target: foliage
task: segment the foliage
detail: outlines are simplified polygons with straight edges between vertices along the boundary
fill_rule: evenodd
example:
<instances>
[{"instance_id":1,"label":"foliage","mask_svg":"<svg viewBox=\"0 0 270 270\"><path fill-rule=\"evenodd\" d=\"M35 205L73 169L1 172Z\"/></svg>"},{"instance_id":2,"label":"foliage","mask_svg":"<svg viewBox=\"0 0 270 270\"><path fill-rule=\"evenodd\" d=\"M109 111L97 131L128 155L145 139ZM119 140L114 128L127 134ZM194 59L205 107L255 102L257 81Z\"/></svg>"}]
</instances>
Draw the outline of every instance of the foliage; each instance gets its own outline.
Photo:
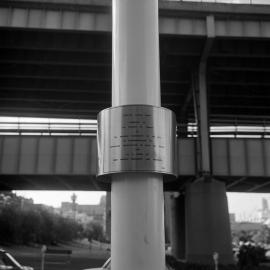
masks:
<instances>
[{"instance_id":1,"label":"foliage","mask_svg":"<svg viewBox=\"0 0 270 270\"><path fill-rule=\"evenodd\" d=\"M240 269L244 269L244 267L254 267L252 268L258 267L260 263L265 261L266 260L265 255L265 249L259 246L252 245L248 244L250 245L242 245L240 248L238 256L238 264L240 268Z\"/></svg>"},{"instance_id":2,"label":"foliage","mask_svg":"<svg viewBox=\"0 0 270 270\"><path fill-rule=\"evenodd\" d=\"M28 244L30 243L53 244L64 241L70 241L76 238L82 234L82 226L73 220L71 219L65 218L42 206L38 206L33 204L28 205L28 207L23 207L22 198L19 197L12 193L7 194L1 194L0 199L0 243Z\"/></svg>"},{"instance_id":3,"label":"foliage","mask_svg":"<svg viewBox=\"0 0 270 270\"><path fill-rule=\"evenodd\" d=\"M247 230L236 231L232 233L233 242L237 242L236 243L240 241L245 243L246 242L253 242L257 244L263 243L266 244L270 244L270 229L268 226L264 225L258 230L251 230L247 231Z\"/></svg>"},{"instance_id":4,"label":"foliage","mask_svg":"<svg viewBox=\"0 0 270 270\"><path fill-rule=\"evenodd\" d=\"M90 243L92 240L96 240L101 242L105 241L105 239L103 229L101 225L99 223L95 222L91 222L87 224L85 232L85 235L89 241Z\"/></svg>"},{"instance_id":5,"label":"foliage","mask_svg":"<svg viewBox=\"0 0 270 270\"><path fill-rule=\"evenodd\" d=\"M178 263L177 267L174 269L179 270L211 270L215 269L214 266L215 265L206 265L187 263ZM245 270L269 270L269 267L267 266L260 266L256 267L252 266L245 266L242 268L237 267L239 266L233 265L219 265L218 268L220 270L240 270L238 269Z\"/></svg>"},{"instance_id":6,"label":"foliage","mask_svg":"<svg viewBox=\"0 0 270 270\"><path fill-rule=\"evenodd\" d=\"M252 237L252 241L254 241L256 243L264 243L269 244L270 242L270 228L266 226L265 226L263 227L262 228L262 229L254 233Z\"/></svg>"}]
</instances>

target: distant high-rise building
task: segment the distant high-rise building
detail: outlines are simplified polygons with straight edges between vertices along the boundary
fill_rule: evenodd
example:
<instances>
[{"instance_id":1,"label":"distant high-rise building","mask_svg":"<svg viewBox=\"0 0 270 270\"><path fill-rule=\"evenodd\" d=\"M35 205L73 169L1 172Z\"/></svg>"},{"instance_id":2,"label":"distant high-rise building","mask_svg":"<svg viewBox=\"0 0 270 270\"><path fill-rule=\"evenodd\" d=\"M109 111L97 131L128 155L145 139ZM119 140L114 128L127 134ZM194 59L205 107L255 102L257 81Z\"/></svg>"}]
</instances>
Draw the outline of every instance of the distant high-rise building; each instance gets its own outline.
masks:
<instances>
[{"instance_id":1,"label":"distant high-rise building","mask_svg":"<svg viewBox=\"0 0 270 270\"><path fill-rule=\"evenodd\" d=\"M231 224L236 222L236 220L235 213L229 213L230 222Z\"/></svg>"},{"instance_id":2,"label":"distant high-rise building","mask_svg":"<svg viewBox=\"0 0 270 270\"><path fill-rule=\"evenodd\" d=\"M262 198L262 209L266 211L270 210L269 209L268 205L268 201L264 198Z\"/></svg>"},{"instance_id":3,"label":"distant high-rise building","mask_svg":"<svg viewBox=\"0 0 270 270\"><path fill-rule=\"evenodd\" d=\"M259 220L262 222L265 222L270 219L270 212L267 199L266 198L262 198L262 207L258 212L259 216Z\"/></svg>"}]
</instances>

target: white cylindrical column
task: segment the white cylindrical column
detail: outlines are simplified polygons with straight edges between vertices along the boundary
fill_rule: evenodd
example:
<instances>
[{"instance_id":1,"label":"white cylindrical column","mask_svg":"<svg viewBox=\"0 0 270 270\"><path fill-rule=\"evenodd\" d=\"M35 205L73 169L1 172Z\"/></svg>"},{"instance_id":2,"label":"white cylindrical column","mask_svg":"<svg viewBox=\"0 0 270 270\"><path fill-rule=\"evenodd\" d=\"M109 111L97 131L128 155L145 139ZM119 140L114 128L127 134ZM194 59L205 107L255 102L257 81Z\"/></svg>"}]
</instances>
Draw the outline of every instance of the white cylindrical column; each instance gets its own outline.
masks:
<instances>
[{"instance_id":1,"label":"white cylindrical column","mask_svg":"<svg viewBox=\"0 0 270 270\"><path fill-rule=\"evenodd\" d=\"M112 77L112 106L132 104L145 104L149 105L160 106L160 87L159 54L158 16L158 0L113 0L113 34Z\"/></svg>"},{"instance_id":2,"label":"white cylindrical column","mask_svg":"<svg viewBox=\"0 0 270 270\"><path fill-rule=\"evenodd\" d=\"M165 270L164 220L163 179L161 175L150 173L124 173L112 175L112 270ZM142 104L160 106L159 48L158 23L158 0L113 0L113 58L112 71L112 106L136 104Z\"/></svg>"},{"instance_id":3,"label":"white cylindrical column","mask_svg":"<svg viewBox=\"0 0 270 270\"><path fill-rule=\"evenodd\" d=\"M164 257L165 249L164 237L163 192L162 176L157 176L152 174L138 173L139 174L130 173L117 176L113 176L112 187L112 270L165 270L165 261Z\"/></svg>"}]
</instances>

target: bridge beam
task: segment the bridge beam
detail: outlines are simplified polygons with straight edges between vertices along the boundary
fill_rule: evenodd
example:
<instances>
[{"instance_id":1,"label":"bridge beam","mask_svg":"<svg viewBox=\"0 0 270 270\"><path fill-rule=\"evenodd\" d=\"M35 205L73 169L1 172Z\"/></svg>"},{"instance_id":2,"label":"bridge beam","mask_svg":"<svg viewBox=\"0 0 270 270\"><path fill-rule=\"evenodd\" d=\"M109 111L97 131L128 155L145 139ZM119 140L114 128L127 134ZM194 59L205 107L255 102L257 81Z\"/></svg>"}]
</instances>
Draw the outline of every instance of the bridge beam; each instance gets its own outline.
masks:
<instances>
[{"instance_id":1,"label":"bridge beam","mask_svg":"<svg viewBox=\"0 0 270 270\"><path fill-rule=\"evenodd\" d=\"M199 181L189 185L186 190L186 222L187 226L186 231L186 258L188 262L207 264L213 265L213 253L216 252L219 254L219 263L224 264L233 264L230 227L226 192L224 183L213 180L210 182Z\"/></svg>"}]
</instances>

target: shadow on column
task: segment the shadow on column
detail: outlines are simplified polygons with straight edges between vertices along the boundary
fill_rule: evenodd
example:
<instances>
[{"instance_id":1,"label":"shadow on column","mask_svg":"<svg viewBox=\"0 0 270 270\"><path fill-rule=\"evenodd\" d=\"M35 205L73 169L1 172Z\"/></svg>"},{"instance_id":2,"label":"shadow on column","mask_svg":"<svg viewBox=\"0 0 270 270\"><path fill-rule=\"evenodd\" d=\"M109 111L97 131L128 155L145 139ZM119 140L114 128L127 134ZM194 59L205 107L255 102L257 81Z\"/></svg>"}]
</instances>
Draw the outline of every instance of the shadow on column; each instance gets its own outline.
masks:
<instances>
[{"instance_id":1,"label":"shadow on column","mask_svg":"<svg viewBox=\"0 0 270 270\"><path fill-rule=\"evenodd\" d=\"M194 183L187 186L186 191L186 258L189 263L213 264L213 253L218 251L219 257L219 264L233 264L233 260L230 225L226 192L224 183L214 180L208 182L200 181Z\"/></svg>"}]
</instances>

